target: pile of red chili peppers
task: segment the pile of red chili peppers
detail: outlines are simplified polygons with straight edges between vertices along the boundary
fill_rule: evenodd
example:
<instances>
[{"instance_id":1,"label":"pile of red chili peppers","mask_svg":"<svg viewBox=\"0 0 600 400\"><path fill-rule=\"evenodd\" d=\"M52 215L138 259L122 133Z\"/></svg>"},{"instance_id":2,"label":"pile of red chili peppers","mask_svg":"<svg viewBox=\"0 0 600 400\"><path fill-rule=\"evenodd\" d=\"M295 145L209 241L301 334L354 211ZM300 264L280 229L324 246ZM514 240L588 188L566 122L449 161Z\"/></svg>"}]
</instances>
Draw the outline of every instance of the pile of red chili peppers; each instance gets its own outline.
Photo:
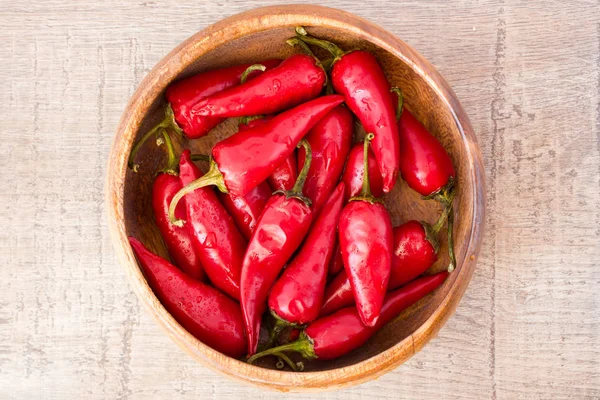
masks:
<instances>
[{"instance_id":1,"label":"pile of red chili peppers","mask_svg":"<svg viewBox=\"0 0 600 400\"><path fill-rule=\"evenodd\" d=\"M303 368L288 357L292 351L308 359L336 359L358 348L386 324L444 283L456 264L453 248L454 199L457 180L453 162L443 146L403 105L402 91L391 86L375 56L364 50L344 51L333 43L311 36L300 26L287 44L300 46L303 52L283 60L270 60L209 71L172 83L166 92L165 118L141 138L131 152L129 165L137 173L136 154L153 135L167 149L167 165L154 179L152 195L153 213L170 261L150 252L141 242L131 236L130 242L149 284L160 301L180 324L203 343L231 357L246 358L249 363L268 355L279 357L278 367ZM399 175L426 200L437 199L443 208L435 223L408 221L394 228L384 198L393 189ZM182 151L178 160L170 135L175 132L193 140L206 135L226 118L239 118L239 132L215 144L209 156ZM450 262L446 272L426 274L438 259L440 230L446 225ZM313 55L310 45L327 50L333 58L322 62ZM358 120L367 134L355 143L354 118Z\"/></svg>"}]
</instances>

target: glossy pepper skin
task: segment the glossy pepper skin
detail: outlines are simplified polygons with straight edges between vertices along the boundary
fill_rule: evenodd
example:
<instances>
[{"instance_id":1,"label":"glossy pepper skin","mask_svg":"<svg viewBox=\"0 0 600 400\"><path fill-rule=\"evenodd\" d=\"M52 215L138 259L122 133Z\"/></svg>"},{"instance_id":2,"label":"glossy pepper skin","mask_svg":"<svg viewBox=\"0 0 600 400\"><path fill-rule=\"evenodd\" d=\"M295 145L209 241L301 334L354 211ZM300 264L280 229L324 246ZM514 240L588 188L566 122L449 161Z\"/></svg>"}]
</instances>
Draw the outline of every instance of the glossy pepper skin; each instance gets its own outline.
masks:
<instances>
[{"instance_id":1,"label":"glossy pepper skin","mask_svg":"<svg viewBox=\"0 0 600 400\"><path fill-rule=\"evenodd\" d=\"M208 117L236 117L275 113L289 108L317 97L321 91L326 79L325 71L317 65L314 58L306 55L298 54L286 59L278 66L243 84L220 92L214 95L207 97L195 104L191 111L192 115Z\"/></svg>"},{"instance_id":2,"label":"glossy pepper skin","mask_svg":"<svg viewBox=\"0 0 600 400\"><path fill-rule=\"evenodd\" d=\"M246 246L246 241L237 228L233 220L219 200L216 194L212 188L203 188L190 193L186 198L186 205L187 213L186 224L192 235L195 247L206 273L213 285L235 299L240 299L240 279L242 263ZM202 172L191 160L189 150L185 150L181 155L180 166L180 174L181 180L184 185L202 176Z\"/></svg>"},{"instance_id":3,"label":"glossy pepper skin","mask_svg":"<svg viewBox=\"0 0 600 400\"><path fill-rule=\"evenodd\" d=\"M326 360L338 358L360 347L380 329L395 318L403 311L436 289L446 280L448 273L444 271L435 275L420 278L395 291L388 293L383 304L380 317L374 327L368 327L363 324L356 308L352 307L344 308L331 315L320 318L308 325L300 335L299 339L293 342L263 351L250 358L247 362L252 363L257 359L264 356L289 351L299 352L304 358L311 359L316 358Z\"/></svg>"},{"instance_id":4,"label":"glossy pepper skin","mask_svg":"<svg viewBox=\"0 0 600 400\"><path fill-rule=\"evenodd\" d=\"M391 291L411 281L429 269L437 259L437 253L433 245L426 237L425 229L419 221L408 221L394 229L394 245L392 255L392 264L387 290ZM345 271L341 271L329 284L326 289L322 308L320 314L322 316L328 315L340 309L354 304L354 298L350 281Z\"/></svg>"},{"instance_id":5,"label":"glossy pepper skin","mask_svg":"<svg viewBox=\"0 0 600 400\"><path fill-rule=\"evenodd\" d=\"M223 193L219 193L219 198L235 222L239 230L247 241L249 240L256 226L258 219L271 196L272 190L266 182L262 182L244 196L237 196L231 193L227 194Z\"/></svg>"},{"instance_id":6,"label":"glossy pepper skin","mask_svg":"<svg viewBox=\"0 0 600 400\"><path fill-rule=\"evenodd\" d=\"M250 129L238 133L216 144L213 148L210 169L204 177L188 184L175 195L169 208L169 217L172 222L181 224L174 216L175 207L180 199L187 194L208 185L216 185L221 191L226 193L230 192L239 196L244 196L251 190L269 177L281 163L293 153L297 144L320 119L344 100L341 96L332 95L318 98L275 116L272 120Z\"/></svg>"},{"instance_id":7,"label":"glossy pepper skin","mask_svg":"<svg viewBox=\"0 0 600 400\"><path fill-rule=\"evenodd\" d=\"M291 190L297 178L296 154L295 150L289 157L284 160L267 179L268 184L273 191L280 190ZM262 124L271 120L274 116L268 116L263 118L256 118L246 123L240 123L238 130L243 131Z\"/></svg>"},{"instance_id":8,"label":"glossy pepper skin","mask_svg":"<svg viewBox=\"0 0 600 400\"><path fill-rule=\"evenodd\" d=\"M165 96L173 111L175 122L189 139L202 137L223 120L223 118L202 116L191 113L192 108L200 101L207 97L239 85L242 75L251 64L244 64L205 72L174 82L167 88ZM270 70L280 64L281 60L272 59L260 63ZM253 79L259 75L261 71L254 71L249 74L248 79Z\"/></svg>"},{"instance_id":9,"label":"glossy pepper skin","mask_svg":"<svg viewBox=\"0 0 600 400\"><path fill-rule=\"evenodd\" d=\"M334 90L345 97L345 103L358 118L366 131L375 135L372 145L376 160L383 179L383 190L387 193L395 186L400 165L400 144L396 119L396 107L390 91L390 86L382 69L375 57L367 51L357 50L346 53L330 42L310 37L303 28L297 28L298 38L309 44L313 44L324 48L330 51L334 57L334 62L331 72L331 79Z\"/></svg>"},{"instance_id":10,"label":"glossy pepper skin","mask_svg":"<svg viewBox=\"0 0 600 400\"><path fill-rule=\"evenodd\" d=\"M384 205L370 193L368 173L363 180L363 187L359 196L353 197L345 207L340 218L339 227L339 234L340 248L345 269L350 279L358 311L364 324L371 327L376 324L387 289L391 266L393 235L390 215ZM365 139L364 154L365 170L368 170L368 150L369 142L373 135L369 133Z\"/></svg>"},{"instance_id":11,"label":"glossy pepper skin","mask_svg":"<svg viewBox=\"0 0 600 400\"><path fill-rule=\"evenodd\" d=\"M344 268L343 261L340 249L339 248L339 241L340 240L336 239L336 243L334 251L334 255L329 266L329 275L333 276L338 274Z\"/></svg>"},{"instance_id":12,"label":"glossy pepper skin","mask_svg":"<svg viewBox=\"0 0 600 400\"><path fill-rule=\"evenodd\" d=\"M168 216L168 211L169 205L173 197L183 186L178 175L164 172L158 175L153 184L152 203L155 220L165 243L172 261L184 272L191 277L200 281L204 279L204 273L200 259L194 248L192 236L187 226L180 227L170 223ZM176 214L177 218L185 218L186 212L186 206L185 201L179 204L176 210Z\"/></svg>"},{"instance_id":13,"label":"glossy pepper skin","mask_svg":"<svg viewBox=\"0 0 600 400\"><path fill-rule=\"evenodd\" d=\"M158 298L167 310L183 327L200 341L230 357L239 358L243 355L246 348L246 339L244 334L242 316L239 306L236 302L217 290L207 285L189 277L165 260L147 250L141 242L130 236L130 243L136 256L140 263L148 283Z\"/></svg>"},{"instance_id":14,"label":"glossy pepper skin","mask_svg":"<svg viewBox=\"0 0 600 400\"><path fill-rule=\"evenodd\" d=\"M305 195L311 199L315 213L319 211L328 198L340 178L351 146L354 131L353 118L349 110L341 105L333 109L316 124L307 135L305 139L309 142L313 154L312 163L304 189ZM302 169L304 162L304 149L298 149L298 169Z\"/></svg>"},{"instance_id":15,"label":"glossy pepper skin","mask_svg":"<svg viewBox=\"0 0 600 400\"><path fill-rule=\"evenodd\" d=\"M310 166L310 147L304 139L301 143L308 149L306 167L301 172L293 189L289 192L275 193L268 202L260 217L256 228L249 242L243 262L241 281L241 301L243 317L248 340L248 355L256 353L259 337L261 319L267 305L267 297L269 292L282 269L300 245L310 227L313 215L310 205L310 201L302 195L302 189L307 171Z\"/></svg>"},{"instance_id":16,"label":"glossy pepper skin","mask_svg":"<svg viewBox=\"0 0 600 400\"><path fill-rule=\"evenodd\" d=\"M317 318L320 311L326 282L328 266L333 254L338 222L343 205L345 188L343 183L340 183L333 192L314 223L299 253L286 268L271 290L268 301L271 312L288 324L303 325Z\"/></svg>"}]
</instances>

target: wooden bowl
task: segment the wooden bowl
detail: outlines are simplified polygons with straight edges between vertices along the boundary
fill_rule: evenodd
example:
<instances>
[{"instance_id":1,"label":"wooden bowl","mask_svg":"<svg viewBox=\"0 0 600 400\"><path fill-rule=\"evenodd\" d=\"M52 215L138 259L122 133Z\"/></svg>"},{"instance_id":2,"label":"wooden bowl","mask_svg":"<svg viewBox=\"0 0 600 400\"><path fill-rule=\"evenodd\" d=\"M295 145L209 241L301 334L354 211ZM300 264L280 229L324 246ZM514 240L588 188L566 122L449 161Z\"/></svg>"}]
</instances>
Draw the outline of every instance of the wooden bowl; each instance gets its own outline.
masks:
<instances>
[{"instance_id":1,"label":"wooden bowl","mask_svg":"<svg viewBox=\"0 0 600 400\"><path fill-rule=\"evenodd\" d=\"M260 8L227 18L190 37L159 62L144 79L130 101L119 124L110 155L107 177L106 196L110 230L115 249L137 295L172 339L202 363L233 378L260 386L285 391L341 388L370 380L400 365L424 346L439 330L456 308L472 276L480 246L483 229L485 194L482 160L471 125L456 96L441 75L415 50L385 30L349 13L320 6L290 5ZM165 163L163 149L148 145L139 156L140 172L134 173L127 168L127 159L133 143L162 117L163 93L171 81L199 72L245 62L256 62L268 58L288 56L298 51L284 42L292 36L296 25L306 26L310 34L339 43L345 49L361 48L375 53L393 86L400 86L405 96L405 104L448 149L456 166L458 177L455 236L458 266L441 288L403 313L401 317L381 330L363 347L337 360L307 362L305 372L298 373L275 370L269 359L256 366L225 356L200 342L181 327L159 302L148 285L138 265L127 240L130 235L137 237L152 250L164 256L167 254L153 219L151 204L151 186L155 172ZM395 226L410 219L434 221L439 210L435 202L423 200L400 180L386 199ZM225 122L204 138L188 142L180 141L177 146L189 146L194 151L208 154L213 144L236 131L237 121L233 119ZM444 240L440 260L431 268L431 272L445 269L448 263Z\"/></svg>"}]
</instances>

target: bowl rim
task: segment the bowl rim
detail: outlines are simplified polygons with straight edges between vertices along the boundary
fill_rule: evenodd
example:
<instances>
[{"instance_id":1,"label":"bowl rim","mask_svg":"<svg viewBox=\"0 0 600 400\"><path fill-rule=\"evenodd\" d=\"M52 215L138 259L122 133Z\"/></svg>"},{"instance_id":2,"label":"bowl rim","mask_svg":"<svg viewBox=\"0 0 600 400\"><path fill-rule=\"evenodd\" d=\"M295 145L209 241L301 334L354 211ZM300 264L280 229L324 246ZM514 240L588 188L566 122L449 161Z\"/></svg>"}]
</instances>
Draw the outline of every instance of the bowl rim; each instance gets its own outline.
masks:
<instances>
[{"instance_id":1,"label":"bowl rim","mask_svg":"<svg viewBox=\"0 0 600 400\"><path fill-rule=\"evenodd\" d=\"M281 5L256 8L228 17L196 33L181 43L167 55L144 77L127 105L118 125L109 155L105 189L105 198L110 236L120 264L125 268L130 284L137 296L171 339L195 358L211 369L243 382L283 391L336 389L359 384L378 377L405 362L435 336L455 310L467 287L474 270L481 245L485 220L485 178L482 158L473 129L463 108L449 85L431 64L409 45L377 25L348 12L319 5ZM352 365L331 370L298 373L265 369L225 356L199 341L179 325L158 300L144 278L128 242L124 220L124 186L127 169L127 158L137 129L156 98L172 80L202 55L228 42L256 32L298 25L331 27L370 42L398 57L426 81L450 112L465 145L469 168L468 175L472 181L473 215L465 256L460 260L454 273L458 275L448 293L426 321L410 335L385 351Z\"/></svg>"}]
</instances>

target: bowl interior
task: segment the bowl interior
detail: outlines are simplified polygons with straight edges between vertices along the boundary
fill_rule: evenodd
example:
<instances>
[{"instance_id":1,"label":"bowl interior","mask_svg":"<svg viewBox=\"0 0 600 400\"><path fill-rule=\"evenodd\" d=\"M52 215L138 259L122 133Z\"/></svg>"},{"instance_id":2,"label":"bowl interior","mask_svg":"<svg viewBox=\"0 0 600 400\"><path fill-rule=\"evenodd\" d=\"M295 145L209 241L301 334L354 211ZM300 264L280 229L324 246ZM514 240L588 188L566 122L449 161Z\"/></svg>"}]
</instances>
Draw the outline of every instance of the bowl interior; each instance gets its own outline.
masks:
<instances>
[{"instance_id":1,"label":"bowl interior","mask_svg":"<svg viewBox=\"0 0 600 400\"><path fill-rule=\"evenodd\" d=\"M459 181L456 203L455 246L459 268L440 289L404 312L399 318L376 334L366 345L342 358L331 361L314 361L305 363L307 371L324 371L352 365L383 352L414 333L432 314L441 304L459 275L470 238L473 219L473 183L471 167L466 161L467 145L458 127L451 110L421 75L416 72L411 65L371 42L351 34L339 27L328 27L306 26L310 34L336 42L344 49L363 48L375 54L392 85L400 87L404 93L405 105L442 143L450 153L456 167ZM148 143L138 156L139 172L135 174L127 169L123 192L124 219L126 234L137 237L152 250L166 257L166 250L153 219L151 204L151 190L155 172L163 166L166 159L163 149ZM286 45L285 40L293 36L293 26L255 32L233 40L205 54L184 69L175 79L184 78L199 72L246 62L257 62L269 58L284 58L301 50ZM393 192L386 196L385 202L391 214L394 227L411 219L434 222L440 210L435 201L424 201L400 179ZM207 137L191 141L175 139L178 149L189 148L195 153L209 154L212 146L218 141L237 132L237 119L229 119L216 128ZM136 134L136 140L162 118L163 97L161 92L154 100ZM447 267L448 261L445 235L441 235L442 246L439 259L431 269L431 273L443 270ZM274 369L274 361L267 358L258 365ZM357 123L356 141L365 134ZM327 55L319 52L322 59Z\"/></svg>"}]
</instances>

